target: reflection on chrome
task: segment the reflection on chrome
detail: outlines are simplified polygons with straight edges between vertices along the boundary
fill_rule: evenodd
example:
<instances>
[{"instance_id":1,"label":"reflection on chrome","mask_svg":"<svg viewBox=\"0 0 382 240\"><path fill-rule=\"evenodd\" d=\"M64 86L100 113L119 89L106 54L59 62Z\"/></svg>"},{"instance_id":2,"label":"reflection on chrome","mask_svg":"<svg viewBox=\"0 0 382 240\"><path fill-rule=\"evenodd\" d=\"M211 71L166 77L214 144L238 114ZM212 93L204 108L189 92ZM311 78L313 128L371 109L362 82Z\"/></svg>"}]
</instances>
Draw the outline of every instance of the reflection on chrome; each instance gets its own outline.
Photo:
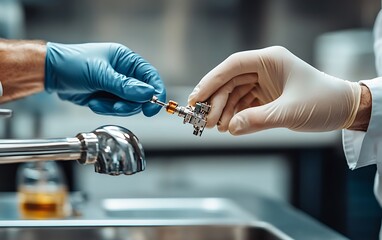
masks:
<instances>
[{"instance_id":1,"label":"reflection on chrome","mask_svg":"<svg viewBox=\"0 0 382 240\"><path fill-rule=\"evenodd\" d=\"M82 164L95 164L95 172L112 175L118 175L122 174L129 175L145 170L145 157L143 148L138 139L132 132L125 128L119 126L107 125L98 128L92 132L88 133L79 133L75 138L47 139L13 140L0 140L0 163L10 163L36 161L61 160L76 160Z\"/></svg>"}]
</instances>

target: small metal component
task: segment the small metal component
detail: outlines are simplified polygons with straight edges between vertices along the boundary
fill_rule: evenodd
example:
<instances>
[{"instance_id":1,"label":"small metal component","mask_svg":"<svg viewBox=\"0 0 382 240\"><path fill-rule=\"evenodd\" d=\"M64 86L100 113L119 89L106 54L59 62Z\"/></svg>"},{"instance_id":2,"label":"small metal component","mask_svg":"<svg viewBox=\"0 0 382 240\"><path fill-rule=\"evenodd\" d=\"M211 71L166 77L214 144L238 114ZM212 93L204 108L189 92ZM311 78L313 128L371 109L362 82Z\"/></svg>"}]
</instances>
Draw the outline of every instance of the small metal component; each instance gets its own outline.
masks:
<instances>
[{"instance_id":1,"label":"small metal component","mask_svg":"<svg viewBox=\"0 0 382 240\"><path fill-rule=\"evenodd\" d=\"M174 114L175 113L177 109L176 108L178 107L178 103L174 101L170 100L166 107L166 111L171 114Z\"/></svg>"},{"instance_id":2,"label":"small metal component","mask_svg":"<svg viewBox=\"0 0 382 240\"><path fill-rule=\"evenodd\" d=\"M172 114L177 113L179 117L184 117L183 123L189 123L193 125L194 129L193 134L197 136L201 136L207 123L207 116L210 110L211 106L206 103L197 102L195 107L189 106L185 107L183 106L179 106L177 102L170 100L169 103L165 103L158 100L158 99L155 95L151 101L151 102L161 106L165 108L168 113Z\"/></svg>"},{"instance_id":3,"label":"small metal component","mask_svg":"<svg viewBox=\"0 0 382 240\"><path fill-rule=\"evenodd\" d=\"M151 100L151 102L161 106L164 107L166 107L166 103L164 103L158 100L159 99L155 96L153 96Z\"/></svg>"}]
</instances>

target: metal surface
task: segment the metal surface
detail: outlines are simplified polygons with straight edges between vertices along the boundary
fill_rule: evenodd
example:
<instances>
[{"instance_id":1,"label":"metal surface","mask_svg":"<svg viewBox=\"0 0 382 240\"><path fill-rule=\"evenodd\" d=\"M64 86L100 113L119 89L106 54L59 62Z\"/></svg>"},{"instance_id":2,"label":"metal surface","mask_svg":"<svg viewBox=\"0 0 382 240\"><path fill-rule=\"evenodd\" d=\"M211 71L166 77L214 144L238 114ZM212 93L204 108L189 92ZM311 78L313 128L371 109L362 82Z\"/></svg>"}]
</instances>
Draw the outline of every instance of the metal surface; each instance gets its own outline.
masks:
<instances>
[{"instance_id":1,"label":"metal surface","mask_svg":"<svg viewBox=\"0 0 382 240\"><path fill-rule=\"evenodd\" d=\"M9 163L20 162L37 161L60 160L76 160L81 158L81 144L78 138L64 138L62 139L45 139L37 140L39 139L23 140L0 140L0 163Z\"/></svg>"},{"instance_id":2,"label":"metal surface","mask_svg":"<svg viewBox=\"0 0 382 240\"><path fill-rule=\"evenodd\" d=\"M253 224L245 225L197 225L172 225L142 226L137 227L131 226L118 227L114 226L110 227L72 228L6 228L0 229L0 239L9 240L13 239L22 240L31 240L52 239L59 240L63 239L78 240L90 239L95 240L123 239L130 240L255 240L259 239L264 240L283 240L292 239L268 224L258 222Z\"/></svg>"},{"instance_id":3,"label":"metal surface","mask_svg":"<svg viewBox=\"0 0 382 240\"><path fill-rule=\"evenodd\" d=\"M108 199L104 200L91 198L86 201L80 193L71 194L71 202L77 214L70 218L58 220L23 220L18 211L18 205L15 193L0 193L0 239L9 240L24 239L25 235L33 236L29 239L102 239L109 240L135 239L135 235L130 235L124 232L133 232L137 234L142 234L142 239L161 239L155 235L170 227L174 236L181 231L184 238L178 237L174 239L187 239L188 235L193 236L194 231L203 231L199 234L207 234L196 239L219 239L208 236L217 230L225 232L229 236L231 230L240 234L251 231L252 227L265 226L265 232L276 233L282 239L312 239L343 240L347 238L333 231L315 220L284 203L268 199L257 195L235 194L236 197L223 197L222 193L212 198L205 198L206 193L193 193L194 198L186 197L190 194L188 190L186 195L179 198L167 198L168 193L164 193L163 197L155 198ZM99 236L100 232L108 231L115 233L122 231L125 235L114 234ZM134 216L129 215L126 211L129 209L144 212ZM149 236L134 229L143 229L154 234ZM206 213L188 215L193 210ZM171 209L180 212L175 215L169 214ZM235 239L256 239L253 234L249 237ZM151 209L157 211L152 214L144 209ZM157 209L162 209L162 216L158 215L161 212ZM119 214L124 215L122 219ZM263 235L265 240L267 235ZM208 195L212 194L209 190Z\"/></svg>"},{"instance_id":4,"label":"metal surface","mask_svg":"<svg viewBox=\"0 0 382 240\"><path fill-rule=\"evenodd\" d=\"M117 126L110 126L99 127L91 133L80 133L74 138L51 139L11 140L0 140L0 163L9 163L35 161L62 160L77 160L82 164L94 164L96 172L105 174L114 175L124 174L128 175L145 170L145 158L143 148L138 139L132 132L127 129Z\"/></svg>"},{"instance_id":5,"label":"metal surface","mask_svg":"<svg viewBox=\"0 0 382 240\"><path fill-rule=\"evenodd\" d=\"M128 175L145 170L145 157L143 147L136 136L130 131L124 128L117 126L107 126L96 129L93 133L98 137L99 147L98 157L95 166L95 172L113 175L126 174Z\"/></svg>"},{"instance_id":6,"label":"metal surface","mask_svg":"<svg viewBox=\"0 0 382 240\"><path fill-rule=\"evenodd\" d=\"M12 115L12 110L8 109L0 109L0 117L6 117L4 118L11 117Z\"/></svg>"},{"instance_id":7,"label":"metal surface","mask_svg":"<svg viewBox=\"0 0 382 240\"><path fill-rule=\"evenodd\" d=\"M138 198L133 198L131 199L106 199L102 201L102 207L105 211L106 216L110 218L127 219L179 219L202 219L211 221L232 220L242 221L253 220L253 217L245 212L230 200L221 198Z\"/></svg>"},{"instance_id":8,"label":"metal surface","mask_svg":"<svg viewBox=\"0 0 382 240\"><path fill-rule=\"evenodd\" d=\"M227 199L218 198L150 198L116 199L107 199L99 201L89 201L83 209L80 216L69 219L51 220L22 220L17 213L16 204L9 199L6 205L0 203L0 207L6 207L7 211L0 211L0 239L9 240L18 239L16 240L53 239L57 240L64 239L78 240L89 239L96 240L101 239L105 240L112 239L147 240L152 239L181 240L212 240L217 239L221 240L274 239L291 239L287 235L268 223L256 220L252 215L248 214L233 202Z\"/></svg>"}]
</instances>

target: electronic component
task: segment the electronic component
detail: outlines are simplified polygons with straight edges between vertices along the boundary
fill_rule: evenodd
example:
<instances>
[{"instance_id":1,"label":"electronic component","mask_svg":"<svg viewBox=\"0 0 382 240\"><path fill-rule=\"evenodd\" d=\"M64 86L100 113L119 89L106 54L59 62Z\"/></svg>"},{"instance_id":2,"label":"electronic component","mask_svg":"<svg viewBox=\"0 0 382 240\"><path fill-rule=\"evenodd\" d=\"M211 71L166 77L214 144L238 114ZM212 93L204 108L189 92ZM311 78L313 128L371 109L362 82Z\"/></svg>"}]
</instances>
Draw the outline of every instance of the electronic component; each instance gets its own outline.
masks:
<instances>
[{"instance_id":1,"label":"electronic component","mask_svg":"<svg viewBox=\"0 0 382 240\"><path fill-rule=\"evenodd\" d=\"M197 136L201 136L207 122L207 116L210 110L211 106L206 103L197 102L195 107L189 106L185 107L183 106L179 106L177 102L171 100L167 103L162 102L158 100L158 99L155 95L151 100L151 102L159 105L165 108L168 113L172 114L177 113L179 117L183 117L183 123L189 123L193 125L194 129L193 134Z\"/></svg>"}]
</instances>

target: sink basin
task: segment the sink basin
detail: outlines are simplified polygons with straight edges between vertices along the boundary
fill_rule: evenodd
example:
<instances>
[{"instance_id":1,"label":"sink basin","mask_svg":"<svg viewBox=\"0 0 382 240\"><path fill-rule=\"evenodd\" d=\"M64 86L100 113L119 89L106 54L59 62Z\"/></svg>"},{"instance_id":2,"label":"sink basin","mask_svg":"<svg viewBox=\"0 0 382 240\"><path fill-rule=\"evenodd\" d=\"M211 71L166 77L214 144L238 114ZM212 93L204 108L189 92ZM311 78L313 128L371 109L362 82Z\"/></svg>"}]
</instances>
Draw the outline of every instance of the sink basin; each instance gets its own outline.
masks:
<instances>
[{"instance_id":1,"label":"sink basin","mask_svg":"<svg viewBox=\"0 0 382 240\"><path fill-rule=\"evenodd\" d=\"M213 240L255 240L259 239L272 240L287 240L292 239L270 224L259 220L246 212L232 201L222 198L133 198L131 199L106 199L98 201L85 202L81 211L82 215L66 219L46 220L25 220L15 213L17 209L14 201L9 201L8 205L4 204L9 211L3 211L0 215L0 240L39 240L43 239L68 240L82 240L86 239L99 240Z\"/></svg>"},{"instance_id":2,"label":"sink basin","mask_svg":"<svg viewBox=\"0 0 382 240\"><path fill-rule=\"evenodd\" d=\"M68 228L64 227L58 228L6 228L0 229L0 239L32 240L50 239L61 240L82 240L86 239L99 240L185 240L285 240L291 239L268 224L258 222L252 225L194 225L190 226L176 225L147 226L133 227L72 227Z\"/></svg>"},{"instance_id":3,"label":"sink basin","mask_svg":"<svg viewBox=\"0 0 382 240\"><path fill-rule=\"evenodd\" d=\"M66 240L83 240L87 239L98 240L194 240L251 240L262 239L269 240L278 239L283 240L298 239L347 239L292 209L267 201L260 201L256 198L241 201L237 200L233 201L226 198L188 198L104 199L94 198L84 201L81 195L70 195L76 215L66 219L48 220L23 220L19 214L17 200L15 193L1 193L0 198L0 240L39 240L43 239Z\"/></svg>"},{"instance_id":4,"label":"sink basin","mask_svg":"<svg viewBox=\"0 0 382 240\"><path fill-rule=\"evenodd\" d=\"M233 202L227 199L221 198L160 198L142 199L106 199L102 201L102 206L107 216L111 218L128 219L185 219L214 220L234 220L246 220L255 218L245 212Z\"/></svg>"}]
</instances>

